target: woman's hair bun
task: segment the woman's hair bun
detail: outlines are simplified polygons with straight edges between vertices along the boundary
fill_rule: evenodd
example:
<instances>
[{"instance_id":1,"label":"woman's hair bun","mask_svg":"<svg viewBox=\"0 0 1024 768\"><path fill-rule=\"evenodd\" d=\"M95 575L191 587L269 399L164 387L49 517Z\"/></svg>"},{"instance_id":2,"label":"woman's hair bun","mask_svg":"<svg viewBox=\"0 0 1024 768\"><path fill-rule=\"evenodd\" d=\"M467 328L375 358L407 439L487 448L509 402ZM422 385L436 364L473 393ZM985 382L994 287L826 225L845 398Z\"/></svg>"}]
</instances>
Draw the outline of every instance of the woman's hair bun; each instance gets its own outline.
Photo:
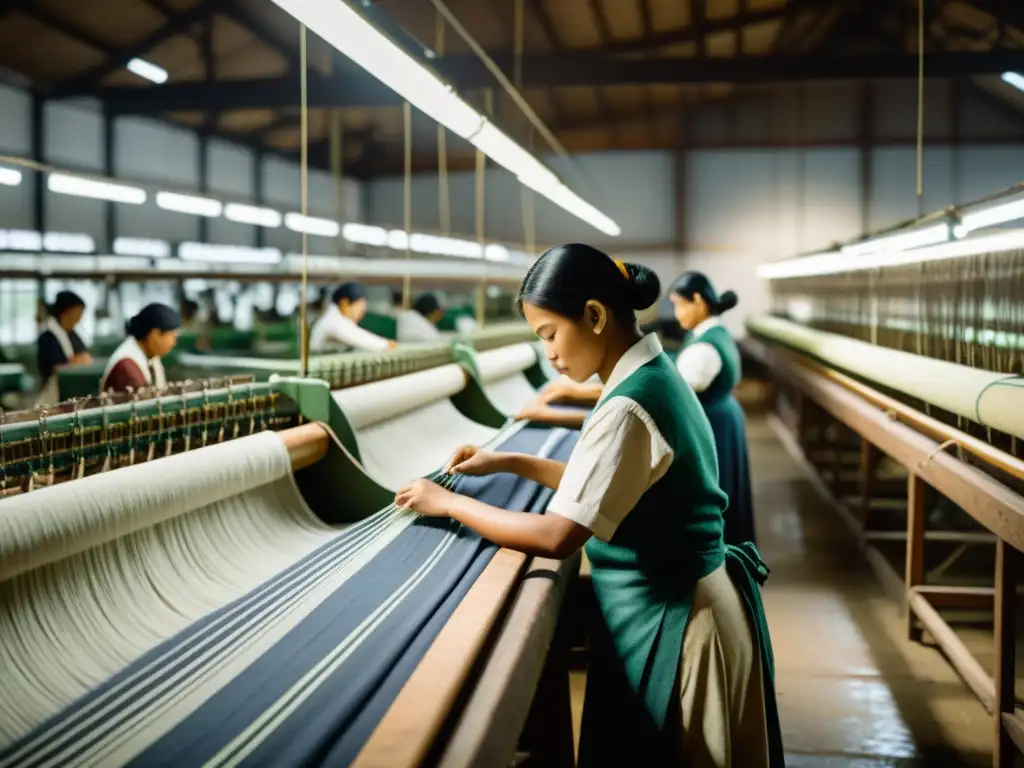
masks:
<instances>
[{"instance_id":1,"label":"woman's hair bun","mask_svg":"<svg viewBox=\"0 0 1024 768\"><path fill-rule=\"evenodd\" d=\"M739 300L737 294L731 290L727 290L720 295L717 304L717 308L719 312L724 312L733 308L737 305Z\"/></svg>"},{"instance_id":2,"label":"woman's hair bun","mask_svg":"<svg viewBox=\"0 0 1024 768\"><path fill-rule=\"evenodd\" d=\"M629 275L629 288L632 308L638 311L647 309L658 301L661 291L660 280L654 271L644 266L632 263L625 263L624 265Z\"/></svg>"}]
</instances>

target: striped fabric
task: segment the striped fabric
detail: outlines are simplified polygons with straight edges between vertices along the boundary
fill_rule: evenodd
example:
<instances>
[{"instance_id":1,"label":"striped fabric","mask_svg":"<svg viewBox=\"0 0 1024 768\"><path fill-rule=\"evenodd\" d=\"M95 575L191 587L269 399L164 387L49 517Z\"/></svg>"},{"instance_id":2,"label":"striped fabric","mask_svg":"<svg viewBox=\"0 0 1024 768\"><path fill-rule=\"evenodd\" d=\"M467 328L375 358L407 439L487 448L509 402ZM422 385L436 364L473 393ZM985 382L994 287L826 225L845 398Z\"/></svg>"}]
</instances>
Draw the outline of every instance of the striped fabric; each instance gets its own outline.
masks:
<instances>
[{"instance_id":1,"label":"striped fabric","mask_svg":"<svg viewBox=\"0 0 1024 768\"><path fill-rule=\"evenodd\" d=\"M454 521L423 518L391 507L355 525L258 588L168 640L0 753L0 767L123 765L207 766L328 764L345 765L352 761L459 602L497 549ZM443 478L466 493L496 506L542 512L552 492L508 474L483 478ZM561 430L514 429L502 448L566 459L578 433Z\"/></svg>"}]
</instances>

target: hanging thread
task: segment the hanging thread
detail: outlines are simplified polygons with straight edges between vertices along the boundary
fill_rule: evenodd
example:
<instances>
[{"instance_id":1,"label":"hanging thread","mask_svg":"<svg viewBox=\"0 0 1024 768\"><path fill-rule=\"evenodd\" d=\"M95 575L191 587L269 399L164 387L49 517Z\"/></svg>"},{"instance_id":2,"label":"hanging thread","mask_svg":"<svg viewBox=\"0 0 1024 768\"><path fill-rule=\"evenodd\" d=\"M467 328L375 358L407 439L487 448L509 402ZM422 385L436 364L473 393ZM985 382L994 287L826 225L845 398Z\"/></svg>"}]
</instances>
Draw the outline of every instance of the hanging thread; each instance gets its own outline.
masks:
<instances>
[{"instance_id":1,"label":"hanging thread","mask_svg":"<svg viewBox=\"0 0 1024 768\"><path fill-rule=\"evenodd\" d=\"M300 25L300 126L301 157L300 166L301 206L303 218L308 216L308 111L307 88L307 31L305 25ZM307 326L308 280L308 236L303 226L302 239L302 264L300 314L300 375L304 377L308 376L309 354L309 334Z\"/></svg>"}]
</instances>

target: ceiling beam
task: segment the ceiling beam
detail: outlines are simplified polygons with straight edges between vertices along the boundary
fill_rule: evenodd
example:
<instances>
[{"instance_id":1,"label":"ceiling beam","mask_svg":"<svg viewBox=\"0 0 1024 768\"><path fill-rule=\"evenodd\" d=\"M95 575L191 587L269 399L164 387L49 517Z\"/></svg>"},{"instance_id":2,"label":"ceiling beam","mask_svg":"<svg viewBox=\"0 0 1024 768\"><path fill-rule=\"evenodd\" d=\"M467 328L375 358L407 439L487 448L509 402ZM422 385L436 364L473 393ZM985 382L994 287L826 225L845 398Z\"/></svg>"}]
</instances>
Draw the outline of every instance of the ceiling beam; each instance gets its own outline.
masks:
<instances>
[{"instance_id":1,"label":"ceiling beam","mask_svg":"<svg viewBox=\"0 0 1024 768\"><path fill-rule=\"evenodd\" d=\"M777 9L743 12L731 17L722 19L706 19L700 27L693 25L669 31L646 33L639 39L627 41L619 41L609 45L607 51L618 53L625 53L651 51L683 43L696 42L706 35L721 32L733 32L750 25L783 19L789 11L788 6ZM649 4L645 10L644 20L649 20L650 16ZM642 0L647 4L649 0Z\"/></svg>"},{"instance_id":2,"label":"ceiling beam","mask_svg":"<svg viewBox=\"0 0 1024 768\"><path fill-rule=\"evenodd\" d=\"M58 98L71 96L82 95L97 82L126 65L132 58L143 57L156 46L177 35L186 32L194 24L204 19L216 10L223 0L201 0L198 4L189 10L168 20L165 24L132 46L128 47L109 57L105 62L90 69L59 87L53 95Z\"/></svg>"},{"instance_id":3,"label":"ceiling beam","mask_svg":"<svg viewBox=\"0 0 1024 768\"><path fill-rule=\"evenodd\" d=\"M913 55L844 56L816 55L788 57L750 56L739 58L676 58L622 59L611 55L586 53L561 56L531 56L523 58L523 87L592 86L623 84L738 83L786 82L804 80L867 79L893 79L917 77L917 58ZM85 93L102 99L121 114L148 114L179 110L284 108L299 105L299 86L296 72L282 77L214 83L174 83L150 87L114 86L92 89ZM364 72L324 77L311 72L308 79L308 103L311 108L375 107L400 105L397 95ZM1024 49L1005 49L991 52L926 53L925 77L941 78L1000 73L1009 70L1024 70ZM434 65L458 89L494 87L490 75L477 58L459 56L435 60ZM499 66L511 65L511 57L495 56Z\"/></svg>"},{"instance_id":4,"label":"ceiling beam","mask_svg":"<svg viewBox=\"0 0 1024 768\"><path fill-rule=\"evenodd\" d=\"M29 2L17 6L18 10L34 18L38 21L62 34L101 52L109 56L116 55L118 48L111 43L68 21L36 2Z\"/></svg>"},{"instance_id":5,"label":"ceiling beam","mask_svg":"<svg viewBox=\"0 0 1024 768\"><path fill-rule=\"evenodd\" d=\"M540 26L553 52L560 55L564 53L564 48L561 44L559 37L553 23L544 6L544 0L530 0L530 7ZM553 111L557 120L565 119L566 113L564 108L556 93L550 93L550 99ZM503 64L499 64L503 71L513 71L510 66L514 67L513 56L506 55L507 61ZM519 87L525 86L525 80ZM527 56L523 56L524 63Z\"/></svg>"}]
</instances>

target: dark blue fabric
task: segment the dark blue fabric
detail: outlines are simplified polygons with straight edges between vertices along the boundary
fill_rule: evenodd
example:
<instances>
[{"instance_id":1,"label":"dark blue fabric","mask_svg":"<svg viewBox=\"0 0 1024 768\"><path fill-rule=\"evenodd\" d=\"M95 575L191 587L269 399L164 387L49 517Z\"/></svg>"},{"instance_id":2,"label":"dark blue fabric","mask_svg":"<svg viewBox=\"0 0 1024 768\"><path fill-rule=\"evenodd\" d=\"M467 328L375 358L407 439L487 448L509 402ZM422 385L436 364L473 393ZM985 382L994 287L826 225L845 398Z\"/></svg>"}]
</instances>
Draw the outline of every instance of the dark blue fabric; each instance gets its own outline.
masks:
<instances>
[{"instance_id":1,"label":"dark blue fabric","mask_svg":"<svg viewBox=\"0 0 1024 768\"><path fill-rule=\"evenodd\" d=\"M384 549L244 671L138 756L132 766L183 766L200 764L213 757L324 659L413 575L449 537L451 541L438 561L391 614L373 628L347 658L259 744L243 763L247 765L347 765L353 760L464 595L497 549L454 521L418 518ZM338 567L342 551L351 551L357 540L383 523L372 518L233 604L205 618L149 654L54 718L55 732L15 765L31 765L69 744L52 739L69 726L69 718L160 656L167 655L138 685L129 702L75 736L74 751L79 753L107 735L146 702L141 699L192 659L203 639L232 611L276 595L294 595L304 585L309 569ZM544 510L552 492L508 474L486 478L457 478L457 490L494 505L534 512ZM506 450L537 453L551 434L550 429L525 429L512 436L502 447ZM572 431L561 440L552 456L566 460L579 434ZM15 754L18 744L0 755L0 760Z\"/></svg>"},{"instance_id":2,"label":"dark blue fabric","mask_svg":"<svg viewBox=\"0 0 1024 768\"><path fill-rule=\"evenodd\" d=\"M714 433L719 470L719 485L730 499L724 514L724 538L726 543L738 546L745 542L756 543L756 532L744 413L736 398L730 395L712 404L705 404L705 411Z\"/></svg>"}]
</instances>

